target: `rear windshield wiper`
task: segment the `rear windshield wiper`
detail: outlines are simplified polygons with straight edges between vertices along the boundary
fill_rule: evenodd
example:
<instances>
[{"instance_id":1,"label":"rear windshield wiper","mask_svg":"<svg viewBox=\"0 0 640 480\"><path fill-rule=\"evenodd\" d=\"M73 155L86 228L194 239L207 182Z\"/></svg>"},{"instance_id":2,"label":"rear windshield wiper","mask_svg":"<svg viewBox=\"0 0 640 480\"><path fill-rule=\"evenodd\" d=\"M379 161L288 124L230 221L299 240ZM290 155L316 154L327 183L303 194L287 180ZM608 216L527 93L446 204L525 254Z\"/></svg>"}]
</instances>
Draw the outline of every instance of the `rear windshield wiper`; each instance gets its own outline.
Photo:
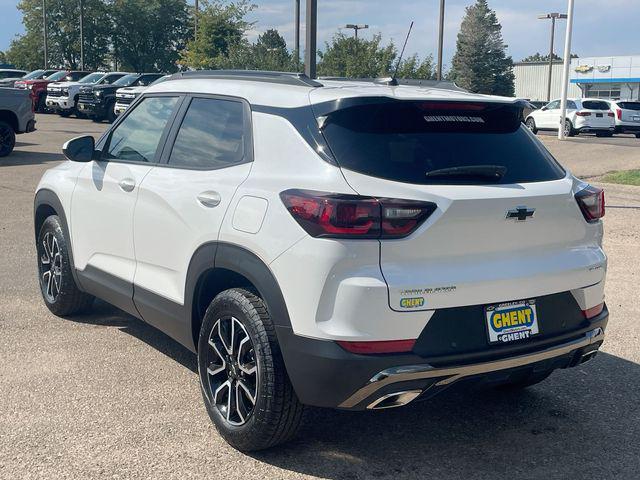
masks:
<instances>
[{"instance_id":1,"label":"rear windshield wiper","mask_svg":"<svg viewBox=\"0 0 640 480\"><path fill-rule=\"evenodd\" d=\"M467 166L460 166L433 170L426 173L426 176L430 178L447 178L470 179L480 179L488 181L498 181L503 178L507 171L506 166L494 165L469 165Z\"/></svg>"}]
</instances>

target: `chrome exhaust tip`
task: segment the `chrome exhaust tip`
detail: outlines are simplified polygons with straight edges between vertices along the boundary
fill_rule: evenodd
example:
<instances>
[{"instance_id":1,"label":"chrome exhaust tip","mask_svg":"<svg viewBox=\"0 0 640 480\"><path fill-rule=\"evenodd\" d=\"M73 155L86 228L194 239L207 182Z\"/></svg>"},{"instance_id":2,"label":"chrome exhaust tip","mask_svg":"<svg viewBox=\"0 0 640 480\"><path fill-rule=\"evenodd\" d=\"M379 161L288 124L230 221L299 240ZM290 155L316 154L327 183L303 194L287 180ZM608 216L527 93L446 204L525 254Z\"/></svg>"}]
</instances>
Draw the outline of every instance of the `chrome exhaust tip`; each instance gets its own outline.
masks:
<instances>
[{"instance_id":1,"label":"chrome exhaust tip","mask_svg":"<svg viewBox=\"0 0 640 480\"><path fill-rule=\"evenodd\" d=\"M597 355L598 351L599 350L593 350L583 354L580 358L579 364L585 363L586 362L592 359Z\"/></svg>"},{"instance_id":2,"label":"chrome exhaust tip","mask_svg":"<svg viewBox=\"0 0 640 480\"><path fill-rule=\"evenodd\" d=\"M422 392L422 390L407 390L409 391L404 391L387 394L377 399L366 407L367 409L376 410L400 407L408 404L418 397Z\"/></svg>"}]
</instances>

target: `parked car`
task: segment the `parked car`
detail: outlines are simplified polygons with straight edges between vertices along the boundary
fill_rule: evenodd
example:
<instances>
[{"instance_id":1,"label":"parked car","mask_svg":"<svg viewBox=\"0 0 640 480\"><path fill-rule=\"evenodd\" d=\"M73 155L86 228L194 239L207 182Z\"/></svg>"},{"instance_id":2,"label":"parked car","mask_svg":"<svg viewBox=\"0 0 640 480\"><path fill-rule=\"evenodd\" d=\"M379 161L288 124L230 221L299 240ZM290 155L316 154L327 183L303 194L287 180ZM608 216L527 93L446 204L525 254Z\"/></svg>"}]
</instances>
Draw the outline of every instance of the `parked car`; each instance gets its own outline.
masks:
<instances>
[{"instance_id":1,"label":"parked car","mask_svg":"<svg viewBox=\"0 0 640 480\"><path fill-rule=\"evenodd\" d=\"M567 110L564 127L566 137L589 132L594 133L598 136L613 136L615 125L614 115L607 102L597 99L575 99L567 99ZM536 134L538 130L558 130L561 115L560 100L554 100L543 107L530 113L526 118L525 122L529 129Z\"/></svg>"},{"instance_id":2,"label":"parked car","mask_svg":"<svg viewBox=\"0 0 640 480\"><path fill-rule=\"evenodd\" d=\"M102 85L81 88L78 104L78 109L96 122L100 122L106 119L110 124L115 120L116 116L114 109L116 98L116 92L119 88L132 86L147 86L162 76L162 74L150 73L141 74L135 73L131 73L126 75L109 85Z\"/></svg>"},{"instance_id":3,"label":"parked car","mask_svg":"<svg viewBox=\"0 0 640 480\"><path fill-rule=\"evenodd\" d=\"M35 130L35 117L33 112L31 99L28 93L23 90L8 88L0 88L0 157L8 156L14 150L16 139L16 134L28 133Z\"/></svg>"},{"instance_id":4,"label":"parked car","mask_svg":"<svg viewBox=\"0 0 640 480\"><path fill-rule=\"evenodd\" d=\"M97 85L108 85L116 81L127 73L117 72L110 73L104 72L94 72L82 78L76 82L54 82L48 85L47 90L47 98L46 102L47 106L60 115L65 117L74 114L79 117L81 116L77 108L79 99L80 91L83 87L89 87Z\"/></svg>"},{"instance_id":5,"label":"parked car","mask_svg":"<svg viewBox=\"0 0 640 480\"><path fill-rule=\"evenodd\" d=\"M0 87L13 87L13 83L18 79L24 77L27 73L26 71L14 69L0 69Z\"/></svg>"},{"instance_id":6,"label":"parked car","mask_svg":"<svg viewBox=\"0 0 640 480\"><path fill-rule=\"evenodd\" d=\"M615 115L615 133L631 133L635 134L636 138L640 138L640 101L620 100L613 101L607 101L609 104Z\"/></svg>"},{"instance_id":7,"label":"parked car","mask_svg":"<svg viewBox=\"0 0 640 480\"><path fill-rule=\"evenodd\" d=\"M31 80L44 78L56 72L58 70L40 70L42 69L32 71L21 77L17 78L7 78L0 81L0 87L15 87L15 82L19 80Z\"/></svg>"},{"instance_id":8,"label":"parked car","mask_svg":"<svg viewBox=\"0 0 640 480\"><path fill-rule=\"evenodd\" d=\"M556 369L576 366L594 357L603 341L609 313L603 300L607 258L602 248L604 192L566 172L521 122L523 104L514 99L473 94L449 89L310 79L304 75L262 72L195 71L179 74L146 90L98 141L89 135L68 141L62 150L70 161L46 171L35 195L35 236L42 298L52 313L65 317L88 309L97 296L162 330L197 354L200 383L207 412L223 438L240 450L266 449L293 437L307 405L354 410L395 408L436 394L456 382L470 380L519 389L542 381Z\"/></svg>"},{"instance_id":9,"label":"parked car","mask_svg":"<svg viewBox=\"0 0 640 480\"><path fill-rule=\"evenodd\" d=\"M136 98L150 86L164 81L170 78L172 75L164 75L159 78L148 85L143 86L125 87L119 88L116 92L116 99L114 107L114 112L116 116L118 116L123 113L134 102Z\"/></svg>"},{"instance_id":10,"label":"parked car","mask_svg":"<svg viewBox=\"0 0 640 480\"><path fill-rule=\"evenodd\" d=\"M15 82L15 88L29 89L34 106L34 111L42 113L47 110L46 104L47 87L51 82L68 81L76 81L87 75L88 72L82 71L77 71L61 70L41 79L19 80Z\"/></svg>"}]
</instances>

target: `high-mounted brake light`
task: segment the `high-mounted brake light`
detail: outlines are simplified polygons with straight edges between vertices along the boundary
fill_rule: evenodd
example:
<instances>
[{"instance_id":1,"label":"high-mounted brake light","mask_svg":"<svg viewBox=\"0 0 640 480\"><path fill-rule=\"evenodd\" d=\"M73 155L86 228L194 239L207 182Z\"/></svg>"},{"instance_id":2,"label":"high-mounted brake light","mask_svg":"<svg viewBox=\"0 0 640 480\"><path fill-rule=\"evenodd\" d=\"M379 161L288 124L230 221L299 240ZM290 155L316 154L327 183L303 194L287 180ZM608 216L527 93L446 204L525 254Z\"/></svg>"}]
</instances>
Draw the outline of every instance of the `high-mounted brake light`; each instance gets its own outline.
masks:
<instances>
[{"instance_id":1,"label":"high-mounted brake light","mask_svg":"<svg viewBox=\"0 0 640 480\"><path fill-rule=\"evenodd\" d=\"M605 203L604 190L590 185L575 194L575 198L586 220L591 223L605 216Z\"/></svg>"},{"instance_id":2,"label":"high-mounted brake light","mask_svg":"<svg viewBox=\"0 0 640 480\"><path fill-rule=\"evenodd\" d=\"M591 116L591 112L577 111L576 114L578 116L584 117Z\"/></svg>"},{"instance_id":3,"label":"high-mounted brake light","mask_svg":"<svg viewBox=\"0 0 640 480\"><path fill-rule=\"evenodd\" d=\"M417 340L411 339L406 340L380 341L358 341L354 342L346 341L336 341L341 347L349 352L359 354L374 354L397 353L404 353L412 351Z\"/></svg>"},{"instance_id":4,"label":"high-mounted brake light","mask_svg":"<svg viewBox=\"0 0 640 480\"><path fill-rule=\"evenodd\" d=\"M302 228L313 237L332 238L392 239L405 237L411 233L436 210L436 205L431 202L380 198L293 189L282 192L280 196L286 208Z\"/></svg>"}]
</instances>

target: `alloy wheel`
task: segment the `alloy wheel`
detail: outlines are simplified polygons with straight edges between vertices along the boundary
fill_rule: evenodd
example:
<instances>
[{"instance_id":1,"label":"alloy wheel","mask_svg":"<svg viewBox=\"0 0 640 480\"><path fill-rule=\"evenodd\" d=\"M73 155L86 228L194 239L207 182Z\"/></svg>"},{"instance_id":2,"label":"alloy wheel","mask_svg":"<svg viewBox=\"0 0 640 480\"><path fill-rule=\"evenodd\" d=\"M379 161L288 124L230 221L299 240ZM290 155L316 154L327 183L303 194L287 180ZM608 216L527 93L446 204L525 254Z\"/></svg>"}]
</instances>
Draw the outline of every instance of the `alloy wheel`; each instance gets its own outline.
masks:
<instances>
[{"instance_id":1,"label":"alloy wheel","mask_svg":"<svg viewBox=\"0 0 640 480\"><path fill-rule=\"evenodd\" d=\"M564 126L564 134L565 136L569 136L571 132L571 125L569 121L565 121Z\"/></svg>"},{"instance_id":2,"label":"alloy wheel","mask_svg":"<svg viewBox=\"0 0 640 480\"><path fill-rule=\"evenodd\" d=\"M62 257L58 241L53 233L48 232L43 236L40 255L40 270L43 290L47 299L51 302L55 302L60 293L62 277Z\"/></svg>"},{"instance_id":3,"label":"alloy wheel","mask_svg":"<svg viewBox=\"0 0 640 480\"><path fill-rule=\"evenodd\" d=\"M253 343L245 328L239 320L234 317L224 317L217 320L210 333L208 341L208 349L206 358L208 386L207 394L211 403L229 424L237 426L242 425L247 422L253 412L256 403L258 384L258 371Z\"/></svg>"},{"instance_id":4,"label":"alloy wheel","mask_svg":"<svg viewBox=\"0 0 640 480\"><path fill-rule=\"evenodd\" d=\"M526 121L526 125L529 130L534 131L535 127L535 125L533 119L529 119Z\"/></svg>"}]
</instances>

